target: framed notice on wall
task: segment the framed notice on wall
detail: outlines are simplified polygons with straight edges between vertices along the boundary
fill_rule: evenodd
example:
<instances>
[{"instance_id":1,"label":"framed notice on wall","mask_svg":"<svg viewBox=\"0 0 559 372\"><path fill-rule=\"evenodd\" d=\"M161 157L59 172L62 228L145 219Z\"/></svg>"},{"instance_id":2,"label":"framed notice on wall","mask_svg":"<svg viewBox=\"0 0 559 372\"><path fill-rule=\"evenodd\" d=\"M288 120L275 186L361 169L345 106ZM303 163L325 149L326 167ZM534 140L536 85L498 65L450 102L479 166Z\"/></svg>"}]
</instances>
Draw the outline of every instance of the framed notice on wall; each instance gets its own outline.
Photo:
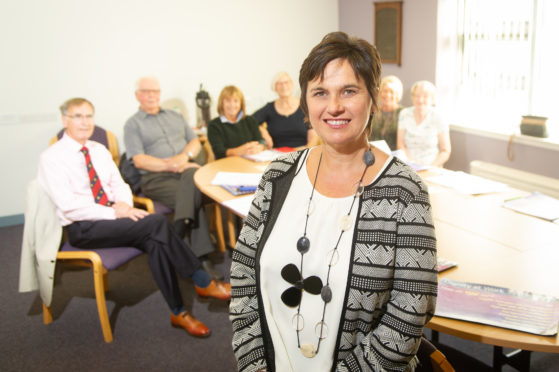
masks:
<instances>
[{"instance_id":1,"label":"framed notice on wall","mask_svg":"<svg viewBox=\"0 0 559 372\"><path fill-rule=\"evenodd\" d=\"M402 1L393 1L389 2L375 2L374 17L374 42L380 54L383 63L387 63L401 65L402 6Z\"/></svg>"}]
</instances>

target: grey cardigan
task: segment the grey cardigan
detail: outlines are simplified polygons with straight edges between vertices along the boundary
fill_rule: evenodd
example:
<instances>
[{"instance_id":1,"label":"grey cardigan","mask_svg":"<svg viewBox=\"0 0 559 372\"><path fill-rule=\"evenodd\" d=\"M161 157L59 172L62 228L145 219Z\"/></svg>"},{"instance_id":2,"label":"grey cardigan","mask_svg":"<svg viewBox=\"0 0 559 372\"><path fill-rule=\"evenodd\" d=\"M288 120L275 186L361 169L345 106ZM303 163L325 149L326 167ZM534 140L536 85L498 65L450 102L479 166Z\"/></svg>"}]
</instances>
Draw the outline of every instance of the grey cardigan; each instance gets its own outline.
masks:
<instances>
[{"instance_id":1,"label":"grey cardigan","mask_svg":"<svg viewBox=\"0 0 559 372\"><path fill-rule=\"evenodd\" d=\"M367 186L359 199L359 207L352 242L351 258L341 322L338 331L332 371L413 371L417 362L416 354L424 326L433 315L436 303L437 287L436 242L427 187L416 173L398 159L394 157L373 183ZM265 367L270 372L275 369L274 349L268 329L260 291L260 271L259 258L277 218L296 172L298 159L306 150L284 155L269 165L261 180L232 257L231 277L232 293L230 316L233 327L233 349L237 359L239 371L255 371Z\"/></svg>"}]
</instances>

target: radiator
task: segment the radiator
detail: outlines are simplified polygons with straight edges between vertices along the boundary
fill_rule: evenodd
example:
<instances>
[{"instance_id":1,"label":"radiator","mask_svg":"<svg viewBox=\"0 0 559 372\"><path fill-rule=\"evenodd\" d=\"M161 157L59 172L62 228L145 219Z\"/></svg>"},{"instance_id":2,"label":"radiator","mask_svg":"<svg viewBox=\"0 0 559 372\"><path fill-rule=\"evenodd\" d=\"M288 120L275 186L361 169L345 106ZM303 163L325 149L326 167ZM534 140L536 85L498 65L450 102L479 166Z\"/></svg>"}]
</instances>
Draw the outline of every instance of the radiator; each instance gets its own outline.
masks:
<instances>
[{"instance_id":1,"label":"radiator","mask_svg":"<svg viewBox=\"0 0 559 372\"><path fill-rule=\"evenodd\" d=\"M552 178L499 165L475 160L470 163L470 173L474 175L482 177L504 183L514 188L530 192L537 191L555 198L559 198L559 179Z\"/></svg>"}]
</instances>

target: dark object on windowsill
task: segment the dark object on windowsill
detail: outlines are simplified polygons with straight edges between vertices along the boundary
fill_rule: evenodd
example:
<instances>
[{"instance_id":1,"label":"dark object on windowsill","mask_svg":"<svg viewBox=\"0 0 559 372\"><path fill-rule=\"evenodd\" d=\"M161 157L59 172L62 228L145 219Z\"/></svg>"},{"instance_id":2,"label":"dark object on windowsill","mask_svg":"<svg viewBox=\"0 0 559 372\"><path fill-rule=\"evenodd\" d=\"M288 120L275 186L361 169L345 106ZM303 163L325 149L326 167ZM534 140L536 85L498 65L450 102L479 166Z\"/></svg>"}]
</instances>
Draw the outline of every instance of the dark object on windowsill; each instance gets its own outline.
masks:
<instances>
[{"instance_id":1,"label":"dark object on windowsill","mask_svg":"<svg viewBox=\"0 0 559 372\"><path fill-rule=\"evenodd\" d=\"M522 120L520 126L521 134L526 135L544 138L548 137L546 122L547 122L547 117L535 116L522 116Z\"/></svg>"}]
</instances>

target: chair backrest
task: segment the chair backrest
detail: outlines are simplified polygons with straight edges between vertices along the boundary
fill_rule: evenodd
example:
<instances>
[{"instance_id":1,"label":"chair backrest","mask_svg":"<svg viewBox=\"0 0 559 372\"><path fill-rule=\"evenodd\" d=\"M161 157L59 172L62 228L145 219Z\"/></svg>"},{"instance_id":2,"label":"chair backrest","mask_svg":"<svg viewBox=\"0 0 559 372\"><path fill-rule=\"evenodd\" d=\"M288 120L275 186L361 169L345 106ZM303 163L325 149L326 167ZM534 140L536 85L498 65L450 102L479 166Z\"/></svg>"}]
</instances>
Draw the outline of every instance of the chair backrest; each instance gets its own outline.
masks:
<instances>
[{"instance_id":1,"label":"chair backrest","mask_svg":"<svg viewBox=\"0 0 559 372\"><path fill-rule=\"evenodd\" d=\"M139 194L141 191L141 175L138 169L134 165L132 160L127 158L126 153L123 153L120 160L119 170L125 182L129 185L131 189L134 194Z\"/></svg>"},{"instance_id":2,"label":"chair backrest","mask_svg":"<svg viewBox=\"0 0 559 372\"><path fill-rule=\"evenodd\" d=\"M164 109L174 110L181 114L186 122L188 122L189 118L188 117L188 112L185 104L183 100L179 98L170 98L166 100L165 100L160 103L160 107Z\"/></svg>"},{"instance_id":3,"label":"chair backrest","mask_svg":"<svg viewBox=\"0 0 559 372\"><path fill-rule=\"evenodd\" d=\"M207 164L208 163L215 161L215 156L211 147L211 145L207 137L205 136L201 136L200 139L203 151L205 152L206 160L205 158Z\"/></svg>"},{"instance_id":4,"label":"chair backrest","mask_svg":"<svg viewBox=\"0 0 559 372\"><path fill-rule=\"evenodd\" d=\"M90 139L91 140L98 142L102 144L109 150L114 161L118 166L120 162L118 142L114 133L96 125L93 133ZM56 136L52 137L49 143L51 145L61 139L65 130L63 129L58 132Z\"/></svg>"},{"instance_id":5,"label":"chair backrest","mask_svg":"<svg viewBox=\"0 0 559 372\"><path fill-rule=\"evenodd\" d=\"M416 372L455 372L454 368L446 358L444 354L439 350L430 342L423 336L417 353L417 358L419 359L420 365L416 368Z\"/></svg>"}]
</instances>

